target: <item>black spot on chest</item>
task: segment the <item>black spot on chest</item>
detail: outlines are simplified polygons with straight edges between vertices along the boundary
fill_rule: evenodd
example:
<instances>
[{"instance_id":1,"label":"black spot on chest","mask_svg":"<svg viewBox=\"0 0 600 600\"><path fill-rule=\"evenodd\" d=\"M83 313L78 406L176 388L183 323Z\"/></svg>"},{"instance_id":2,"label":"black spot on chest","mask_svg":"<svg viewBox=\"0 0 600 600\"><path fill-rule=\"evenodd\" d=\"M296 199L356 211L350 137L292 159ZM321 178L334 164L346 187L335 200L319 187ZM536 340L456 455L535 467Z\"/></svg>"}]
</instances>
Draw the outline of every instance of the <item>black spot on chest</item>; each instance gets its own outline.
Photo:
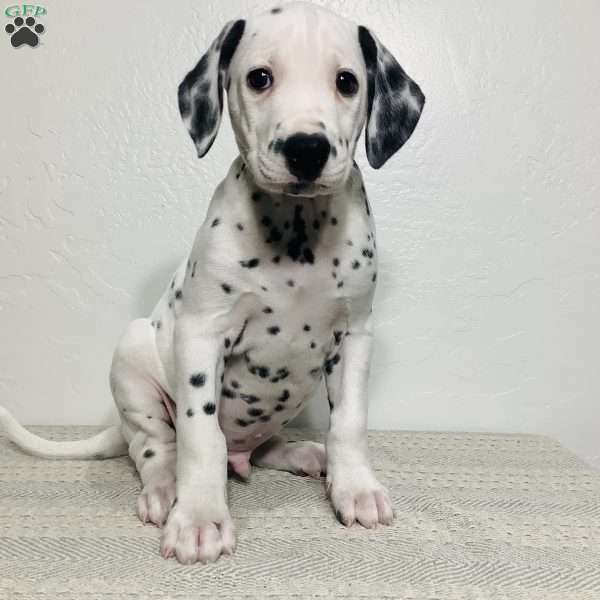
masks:
<instances>
[{"instance_id":1,"label":"black spot on chest","mask_svg":"<svg viewBox=\"0 0 600 600\"><path fill-rule=\"evenodd\" d=\"M258 266L260 262L258 258L251 258L253 259L239 261L241 266L245 268L254 268Z\"/></svg>"},{"instance_id":2,"label":"black spot on chest","mask_svg":"<svg viewBox=\"0 0 600 600\"><path fill-rule=\"evenodd\" d=\"M283 237L283 235L281 231L275 226L274 226L270 229L269 236L265 241L266 243L279 242Z\"/></svg>"},{"instance_id":3,"label":"black spot on chest","mask_svg":"<svg viewBox=\"0 0 600 600\"><path fill-rule=\"evenodd\" d=\"M276 372L276 376L270 379L271 383L276 383L279 381L286 379L289 375L289 371L287 368L283 367L284 368L279 368Z\"/></svg>"},{"instance_id":4,"label":"black spot on chest","mask_svg":"<svg viewBox=\"0 0 600 600\"><path fill-rule=\"evenodd\" d=\"M311 264L313 264L315 259L313 252L310 247L304 247L303 250L303 257L305 261Z\"/></svg>"},{"instance_id":5,"label":"black spot on chest","mask_svg":"<svg viewBox=\"0 0 600 600\"><path fill-rule=\"evenodd\" d=\"M308 240L306 229L306 222L302 216L303 208L301 204L295 206L292 224L292 229L293 233L287 245L287 254L293 261L297 261L300 257L304 246Z\"/></svg>"}]
</instances>

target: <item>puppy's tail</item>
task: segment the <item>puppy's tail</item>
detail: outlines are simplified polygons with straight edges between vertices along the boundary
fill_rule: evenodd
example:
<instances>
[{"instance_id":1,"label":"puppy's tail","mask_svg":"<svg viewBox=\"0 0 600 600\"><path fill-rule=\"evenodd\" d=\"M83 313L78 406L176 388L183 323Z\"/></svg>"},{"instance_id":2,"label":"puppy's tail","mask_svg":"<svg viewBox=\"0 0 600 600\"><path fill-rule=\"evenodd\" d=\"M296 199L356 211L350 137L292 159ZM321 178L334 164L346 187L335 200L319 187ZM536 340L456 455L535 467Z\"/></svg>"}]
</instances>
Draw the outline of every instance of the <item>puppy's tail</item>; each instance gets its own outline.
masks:
<instances>
[{"instance_id":1,"label":"puppy's tail","mask_svg":"<svg viewBox=\"0 0 600 600\"><path fill-rule=\"evenodd\" d=\"M0 429L4 429L9 439L25 452L39 457L53 459L99 459L115 457L127 454L128 446L121 433L119 426L112 426L88 439L77 441L55 441L47 440L30 432L20 425L12 415L4 408L0 406Z\"/></svg>"}]
</instances>

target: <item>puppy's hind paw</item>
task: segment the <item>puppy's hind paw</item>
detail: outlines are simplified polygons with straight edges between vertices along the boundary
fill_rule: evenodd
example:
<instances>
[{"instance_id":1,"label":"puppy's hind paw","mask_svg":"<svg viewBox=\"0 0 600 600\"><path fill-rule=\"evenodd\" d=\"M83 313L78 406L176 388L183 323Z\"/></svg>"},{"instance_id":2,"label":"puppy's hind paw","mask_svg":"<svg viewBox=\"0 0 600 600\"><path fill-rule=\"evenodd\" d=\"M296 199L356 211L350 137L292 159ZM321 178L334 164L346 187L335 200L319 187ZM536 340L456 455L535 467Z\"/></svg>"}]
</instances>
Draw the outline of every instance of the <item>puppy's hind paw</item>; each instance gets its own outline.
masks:
<instances>
[{"instance_id":1,"label":"puppy's hind paw","mask_svg":"<svg viewBox=\"0 0 600 600\"><path fill-rule=\"evenodd\" d=\"M169 483L157 485L148 485L144 487L137 500L137 513L140 520L144 523L151 522L160 527L164 524L176 499L175 481Z\"/></svg>"}]
</instances>

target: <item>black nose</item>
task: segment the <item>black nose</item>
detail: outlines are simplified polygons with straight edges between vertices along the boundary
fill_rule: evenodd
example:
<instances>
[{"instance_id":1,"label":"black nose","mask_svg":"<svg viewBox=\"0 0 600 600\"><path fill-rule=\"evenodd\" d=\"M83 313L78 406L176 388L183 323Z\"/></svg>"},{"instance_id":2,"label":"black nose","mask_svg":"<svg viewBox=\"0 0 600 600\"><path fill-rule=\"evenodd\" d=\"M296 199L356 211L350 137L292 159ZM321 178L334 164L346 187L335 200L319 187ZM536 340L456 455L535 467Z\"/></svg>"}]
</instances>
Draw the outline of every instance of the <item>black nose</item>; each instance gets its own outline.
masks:
<instances>
[{"instance_id":1,"label":"black nose","mask_svg":"<svg viewBox=\"0 0 600 600\"><path fill-rule=\"evenodd\" d=\"M287 138L283 146L283 151L290 173L297 177L300 181L314 181L321 173L330 153L330 145L326 137L321 134L311 134L297 133Z\"/></svg>"}]
</instances>

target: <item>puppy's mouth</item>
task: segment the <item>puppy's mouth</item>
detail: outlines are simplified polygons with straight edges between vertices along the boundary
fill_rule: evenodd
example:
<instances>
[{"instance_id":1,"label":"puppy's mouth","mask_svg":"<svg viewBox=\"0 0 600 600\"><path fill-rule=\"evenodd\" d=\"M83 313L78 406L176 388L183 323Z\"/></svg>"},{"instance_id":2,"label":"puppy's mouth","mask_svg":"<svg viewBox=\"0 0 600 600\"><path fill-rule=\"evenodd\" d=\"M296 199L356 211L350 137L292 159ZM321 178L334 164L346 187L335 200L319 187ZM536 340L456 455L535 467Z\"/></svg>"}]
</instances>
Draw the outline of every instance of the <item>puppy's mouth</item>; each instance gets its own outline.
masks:
<instances>
[{"instance_id":1,"label":"puppy's mouth","mask_svg":"<svg viewBox=\"0 0 600 600\"><path fill-rule=\"evenodd\" d=\"M293 182L285 185L283 189L286 194L297 196L313 196L326 193L330 191L327 186L319 183L311 182Z\"/></svg>"},{"instance_id":2,"label":"puppy's mouth","mask_svg":"<svg viewBox=\"0 0 600 600\"><path fill-rule=\"evenodd\" d=\"M270 168L267 162L262 160L260 156L257 162L257 167L260 183L265 189L272 192L288 194L294 196L304 196L309 197L330 194L344 182L341 181L343 174L343 167L332 173L327 173L312 181L303 181L288 172L287 169L283 170Z\"/></svg>"}]
</instances>

